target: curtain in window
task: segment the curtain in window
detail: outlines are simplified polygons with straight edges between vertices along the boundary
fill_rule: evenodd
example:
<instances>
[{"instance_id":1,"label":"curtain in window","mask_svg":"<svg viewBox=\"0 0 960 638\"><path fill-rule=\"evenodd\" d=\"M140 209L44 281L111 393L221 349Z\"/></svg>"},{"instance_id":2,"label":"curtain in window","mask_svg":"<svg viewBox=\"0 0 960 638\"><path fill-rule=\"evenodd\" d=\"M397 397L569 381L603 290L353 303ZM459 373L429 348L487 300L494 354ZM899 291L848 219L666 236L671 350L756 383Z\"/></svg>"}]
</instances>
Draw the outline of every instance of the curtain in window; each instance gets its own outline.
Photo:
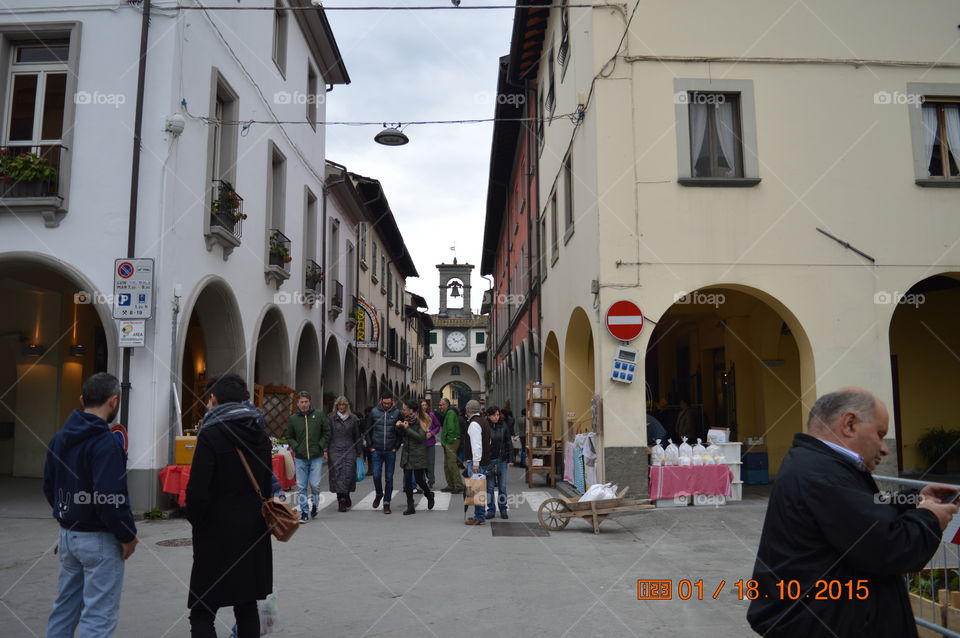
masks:
<instances>
[{"instance_id":1,"label":"curtain in window","mask_svg":"<svg viewBox=\"0 0 960 638\"><path fill-rule=\"evenodd\" d=\"M949 150L956 164L960 167L960 105L949 105L944 107L944 113L946 124L947 141Z\"/></svg>"},{"instance_id":2,"label":"curtain in window","mask_svg":"<svg viewBox=\"0 0 960 638\"><path fill-rule=\"evenodd\" d=\"M923 155L927 172L930 175L929 169L932 157L935 142L937 134L938 124L937 111L935 107L921 107L922 118L923 138Z\"/></svg>"},{"instance_id":3,"label":"curtain in window","mask_svg":"<svg viewBox=\"0 0 960 638\"><path fill-rule=\"evenodd\" d=\"M695 167L701 154L704 145L707 119L707 106L703 104L690 104L691 152L691 163L695 177L700 176Z\"/></svg>"},{"instance_id":4,"label":"curtain in window","mask_svg":"<svg viewBox=\"0 0 960 638\"><path fill-rule=\"evenodd\" d=\"M715 118L718 134L720 149L728 167L727 172L727 176L734 176L736 171L735 140L734 106L732 101L724 100L716 104L715 109Z\"/></svg>"}]
</instances>

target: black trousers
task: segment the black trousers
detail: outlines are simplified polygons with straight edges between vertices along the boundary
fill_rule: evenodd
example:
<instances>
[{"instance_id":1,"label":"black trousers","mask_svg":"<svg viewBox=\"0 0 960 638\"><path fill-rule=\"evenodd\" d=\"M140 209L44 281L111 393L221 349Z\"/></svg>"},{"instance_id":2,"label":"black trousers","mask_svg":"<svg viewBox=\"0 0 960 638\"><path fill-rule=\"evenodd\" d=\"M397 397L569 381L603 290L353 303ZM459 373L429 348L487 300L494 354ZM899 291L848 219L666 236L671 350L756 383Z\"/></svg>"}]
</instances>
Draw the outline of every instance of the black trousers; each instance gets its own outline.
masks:
<instances>
[{"instance_id":1,"label":"black trousers","mask_svg":"<svg viewBox=\"0 0 960 638\"><path fill-rule=\"evenodd\" d=\"M238 638L260 638L260 627L259 614L256 601L233 606L236 621ZM217 638L217 632L215 627L216 615L216 610L212 610L200 603L190 611L191 638Z\"/></svg>"},{"instance_id":2,"label":"black trousers","mask_svg":"<svg viewBox=\"0 0 960 638\"><path fill-rule=\"evenodd\" d=\"M413 491L413 482L415 478L417 486L424 491L424 494L432 494L432 492L429 488L429 485L425 475L426 469L406 470L403 471L403 486L404 492L408 495L412 495Z\"/></svg>"}]
</instances>

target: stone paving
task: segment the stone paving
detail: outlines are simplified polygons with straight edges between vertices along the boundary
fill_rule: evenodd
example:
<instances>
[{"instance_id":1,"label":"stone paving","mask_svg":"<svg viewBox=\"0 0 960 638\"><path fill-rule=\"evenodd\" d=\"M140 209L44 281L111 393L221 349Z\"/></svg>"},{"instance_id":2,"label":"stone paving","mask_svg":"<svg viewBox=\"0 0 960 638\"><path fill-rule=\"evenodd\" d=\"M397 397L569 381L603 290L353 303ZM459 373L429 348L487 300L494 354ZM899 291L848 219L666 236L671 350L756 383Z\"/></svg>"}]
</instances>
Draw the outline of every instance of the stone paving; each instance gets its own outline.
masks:
<instances>
[{"instance_id":1,"label":"stone paving","mask_svg":"<svg viewBox=\"0 0 960 638\"><path fill-rule=\"evenodd\" d=\"M766 488L747 489L744 501L721 506L657 509L607 518L598 537L587 522L575 519L566 529L543 537L493 536L493 526L471 527L463 525L462 497L442 498L433 512L421 507L415 516L402 516L403 494L394 497L392 516L370 509L372 484L369 478L359 485L353 512L339 513L332 501L288 543L274 543L275 580L282 625L279 635L308 637L415 636L665 636L738 636L751 634L745 621L746 601L739 601L733 583L750 578L766 504ZM35 480L9 479L0 480L0 637L42 636L55 591L58 564L52 552L57 530ZM127 564L118 637L188 636L186 600L192 557L191 546L162 546L157 543L190 537L190 525L183 519L139 522L141 543ZM510 475L513 496L509 522L536 523L536 506L558 492L539 483L527 489L517 468ZM673 600L637 600L638 579L672 580ZM703 599L699 601L696 586L689 600L678 599L679 580L702 581ZM233 611L220 612L219 635L228 637ZM715 600L712 596L721 582L725 585Z\"/></svg>"}]
</instances>

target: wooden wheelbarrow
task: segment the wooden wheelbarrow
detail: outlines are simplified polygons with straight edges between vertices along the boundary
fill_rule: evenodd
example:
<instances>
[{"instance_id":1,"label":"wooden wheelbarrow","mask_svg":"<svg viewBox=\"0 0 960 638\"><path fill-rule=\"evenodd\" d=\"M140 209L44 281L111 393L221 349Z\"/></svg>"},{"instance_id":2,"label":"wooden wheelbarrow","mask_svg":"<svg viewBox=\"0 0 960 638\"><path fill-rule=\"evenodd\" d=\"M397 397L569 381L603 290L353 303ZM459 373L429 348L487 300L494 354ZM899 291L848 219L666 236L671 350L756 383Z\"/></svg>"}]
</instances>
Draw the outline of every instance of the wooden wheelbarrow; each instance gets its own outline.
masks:
<instances>
[{"instance_id":1,"label":"wooden wheelbarrow","mask_svg":"<svg viewBox=\"0 0 960 638\"><path fill-rule=\"evenodd\" d=\"M564 529L572 518L578 518L591 519L595 535L600 533L599 525L608 516L615 513L632 512L655 508L650 499L623 499L629 488L625 486L615 498L583 502L577 500L564 497L548 499L541 504L538 511L538 519L541 527L549 531L558 531Z\"/></svg>"}]
</instances>

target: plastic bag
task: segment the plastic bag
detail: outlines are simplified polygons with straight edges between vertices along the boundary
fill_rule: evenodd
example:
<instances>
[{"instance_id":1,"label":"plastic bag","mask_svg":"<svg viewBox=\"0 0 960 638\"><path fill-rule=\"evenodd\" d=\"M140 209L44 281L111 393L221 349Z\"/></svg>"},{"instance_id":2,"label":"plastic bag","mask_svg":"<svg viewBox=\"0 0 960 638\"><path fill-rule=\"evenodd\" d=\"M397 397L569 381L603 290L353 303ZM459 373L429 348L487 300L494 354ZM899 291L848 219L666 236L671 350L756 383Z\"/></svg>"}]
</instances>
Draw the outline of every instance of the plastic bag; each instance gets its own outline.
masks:
<instances>
[{"instance_id":1,"label":"plastic bag","mask_svg":"<svg viewBox=\"0 0 960 638\"><path fill-rule=\"evenodd\" d=\"M679 448L680 465L687 466L692 465L692 447L687 442L687 438L682 436L682 442Z\"/></svg>"},{"instance_id":2,"label":"plastic bag","mask_svg":"<svg viewBox=\"0 0 960 638\"><path fill-rule=\"evenodd\" d=\"M666 447L664 455L664 466L674 466L679 465L679 448L673 443L671 439L667 439L668 443Z\"/></svg>"},{"instance_id":3,"label":"plastic bag","mask_svg":"<svg viewBox=\"0 0 960 638\"><path fill-rule=\"evenodd\" d=\"M617 490L617 486L610 483L605 484L596 484L591 486L578 501L582 502L593 501L616 498Z\"/></svg>"},{"instance_id":4,"label":"plastic bag","mask_svg":"<svg viewBox=\"0 0 960 638\"><path fill-rule=\"evenodd\" d=\"M708 464L721 464L725 462L725 456L723 452L716 443L711 443L707 448L707 454L711 461L704 461Z\"/></svg>"},{"instance_id":5,"label":"plastic bag","mask_svg":"<svg viewBox=\"0 0 960 638\"><path fill-rule=\"evenodd\" d=\"M704 465L705 461L704 457L706 456L707 452L706 448L702 445L700 437L699 439L698 437L696 445L694 445L692 449L693 451L692 459L695 466Z\"/></svg>"},{"instance_id":6,"label":"plastic bag","mask_svg":"<svg viewBox=\"0 0 960 638\"><path fill-rule=\"evenodd\" d=\"M260 625L260 635L266 635L280 631L278 603L277 594L274 592L268 595L266 599L256 601L258 610ZM231 630L230 638L237 638L237 626L235 623Z\"/></svg>"},{"instance_id":7,"label":"plastic bag","mask_svg":"<svg viewBox=\"0 0 960 638\"><path fill-rule=\"evenodd\" d=\"M655 445L652 447L651 456L651 461L653 466L660 466L664 465L664 450L661 444L661 439L656 439Z\"/></svg>"},{"instance_id":8,"label":"plastic bag","mask_svg":"<svg viewBox=\"0 0 960 638\"><path fill-rule=\"evenodd\" d=\"M356 481L361 482L365 479L366 475L366 468L365 463L363 458L359 457L356 460Z\"/></svg>"}]
</instances>

